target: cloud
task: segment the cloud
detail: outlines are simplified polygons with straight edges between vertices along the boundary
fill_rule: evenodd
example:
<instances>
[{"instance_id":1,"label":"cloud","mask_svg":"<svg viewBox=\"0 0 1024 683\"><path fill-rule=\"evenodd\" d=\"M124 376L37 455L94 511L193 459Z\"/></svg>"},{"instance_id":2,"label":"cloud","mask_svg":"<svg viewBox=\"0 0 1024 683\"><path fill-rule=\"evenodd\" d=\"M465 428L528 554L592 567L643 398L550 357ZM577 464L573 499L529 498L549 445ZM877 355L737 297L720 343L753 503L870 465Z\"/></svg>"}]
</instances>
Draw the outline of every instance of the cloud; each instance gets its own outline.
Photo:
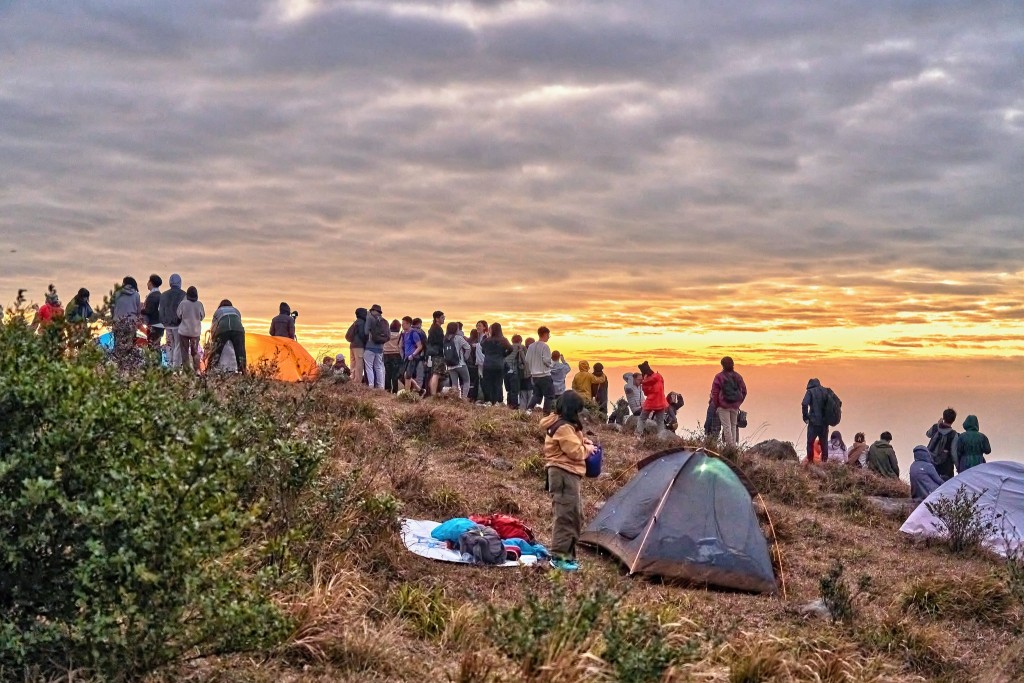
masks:
<instances>
[{"instance_id":1,"label":"cloud","mask_svg":"<svg viewBox=\"0 0 1024 683\"><path fill-rule=\"evenodd\" d=\"M657 335L689 332L747 342L746 335L776 333L824 352L877 353L877 345L849 337L842 347L813 338L816 330L885 328L885 335L913 339L944 325L997 338L1019 332L1024 236L1024 102L1021 98L1024 8L997 2L887 5L729 2L681 9L676 2L526 2L242 1L158 3L21 1L0 4L0 156L0 230L12 250L0 250L0 290L103 287L127 273L179 271L213 298L229 295L257 319L283 297L299 307L318 340L327 340L355 306L376 295L393 310L428 311L441 304L467 319L500 315L528 327L553 319L580 335L652 328L651 349L670 348ZM914 349L896 338L890 352Z\"/></svg>"}]
</instances>

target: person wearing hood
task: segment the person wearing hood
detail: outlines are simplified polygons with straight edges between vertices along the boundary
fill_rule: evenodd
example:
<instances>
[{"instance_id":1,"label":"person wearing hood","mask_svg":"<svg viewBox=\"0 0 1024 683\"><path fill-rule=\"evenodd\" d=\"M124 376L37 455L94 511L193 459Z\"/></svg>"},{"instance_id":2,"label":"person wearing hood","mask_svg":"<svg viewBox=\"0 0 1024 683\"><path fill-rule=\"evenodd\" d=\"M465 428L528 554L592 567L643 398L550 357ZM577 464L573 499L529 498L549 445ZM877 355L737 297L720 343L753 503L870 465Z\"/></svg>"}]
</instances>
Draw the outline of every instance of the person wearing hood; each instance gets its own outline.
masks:
<instances>
[{"instance_id":1,"label":"person wearing hood","mask_svg":"<svg viewBox=\"0 0 1024 683\"><path fill-rule=\"evenodd\" d=\"M550 331L548 327L542 325L538 330L538 340L529 346L526 353L526 366L532 382L532 394L527 407L528 414L543 401L543 410L545 415L550 414L553 408L553 403L555 395L552 377L552 371L554 364L550 347L548 343L550 339Z\"/></svg>"},{"instance_id":2,"label":"person wearing hood","mask_svg":"<svg viewBox=\"0 0 1024 683\"><path fill-rule=\"evenodd\" d=\"M917 502L923 501L929 495L942 485L944 481L935 468L930 451L923 445L919 445L914 448L914 461L911 465L909 472L912 498Z\"/></svg>"},{"instance_id":3,"label":"person wearing hood","mask_svg":"<svg viewBox=\"0 0 1024 683\"><path fill-rule=\"evenodd\" d=\"M239 372L245 372L247 366L245 344L245 332L240 313L230 300L226 299L221 301L212 318L211 334L213 341L213 349L210 357L209 368L217 368L221 355L226 344L231 344L235 354L237 370Z\"/></svg>"},{"instance_id":4,"label":"person wearing hood","mask_svg":"<svg viewBox=\"0 0 1024 683\"><path fill-rule=\"evenodd\" d=\"M65 315L64 309L61 305L57 292L51 284L49 291L45 295L45 303L37 309L32 324L32 329L39 330L47 327Z\"/></svg>"},{"instance_id":5,"label":"person wearing hood","mask_svg":"<svg viewBox=\"0 0 1024 683\"><path fill-rule=\"evenodd\" d=\"M935 466L940 475L946 480L953 478L956 456L958 449L958 434L952 426L956 419L957 413L953 408L949 407L943 411L941 420L928 429L924 436L929 437L928 449L932 453Z\"/></svg>"},{"instance_id":6,"label":"person wearing hood","mask_svg":"<svg viewBox=\"0 0 1024 683\"><path fill-rule=\"evenodd\" d=\"M624 397L627 402L631 415L638 415L642 412L643 394L641 389L642 377L642 373L635 373L627 372L623 374L624 388Z\"/></svg>"},{"instance_id":7,"label":"person wearing hood","mask_svg":"<svg viewBox=\"0 0 1024 683\"><path fill-rule=\"evenodd\" d=\"M666 399L667 399L668 407L665 419L665 428L674 433L678 428L678 413L685 405L684 397L678 392L673 391L668 393Z\"/></svg>"},{"instance_id":8,"label":"person wearing hood","mask_svg":"<svg viewBox=\"0 0 1024 683\"><path fill-rule=\"evenodd\" d=\"M867 458L868 446L866 443L866 436L862 431L855 435L854 443L848 449L846 453L846 461L847 465L852 467L863 468L867 466Z\"/></svg>"},{"instance_id":9,"label":"person wearing hood","mask_svg":"<svg viewBox=\"0 0 1024 683\"><path fill-rule=\"evenodd\" d=\"M94 316L94 312L90 304L90 293L88 289L81 287L69 303L66 309L66 320L71 323L87 323L91 321Z\"/></svg>"},{"instance_id":10,"label":"person wearing hood","mask_svg":"<svg viewBox=\"0 0 1024 683\"><path fill-rule=\"evenodd\" d=\"M979 421L975 415L968 415L963 424L964 432L960 434L957 441L956 460L957 472L961 474L970 468L986 462L985 455L991 454L991 447L988 437L979 431Z\"/></svg>"},{"instance_id":11,"label":"person wearing hood","mask_svg":"<svg viewBox=\"0 0 1024 683\"><path fill-rule=\"evenodd\" d=\"M127 360L127 355L133 352L135 345L135 335L141 310L141 304L136 280L130 276L123 277L121 287L114 293L112 310L114 345L114 352L120 363Z\"/></svg>"},{"instance_id":12,"label":"person wearing hood","mask_svg":"<svg viewBox=\"0 0 1024 683\"><path fill-rule=\"evenodd\" d=\"M709 402L706 414L704 426L705 434L716 439L721 438L722 430L721 422L718 416L717 409L715 405L713 396L709 395Z\"/></svg>"},{"instance_id":13,"label":"person wearing hood","mask_svg":"<svg viewBox=\"0 0 1024 683\"><path fill-rule=\"evenodd\" d=\"M279 314L272 319L269 331L270 336L281 337L296 340L295 323L295 319L292 314L289 304L285 302L281 302L279 306Z\"/></svg>"},{"instance_id":14,"label":"person wearing hood","mask_svg":"<svg viewBox=\"0 0 1024 683\"><path fill-rule=\"evenodd\" d=\"M150 348L154 351L158 351L164 334L164 329L160 319L160 313L159 309L161 298L160 288L164 282L158 274L151 274L147 282L147 289L148 293L142 305L142 318L147 327L147 338Z\"/></svg>"},{"instance_id":15,"label":"person wearing hood","mask_svg":"<svg viewBox=\"0 0 1024 683\"><path fill-rule=\"evenodd\" d=\"M825 457L827 461L839 464L844 464L847 459L847 448L840 432L835 429L829 438L827 453Z\"/></svg>"},{"instance_id":16,"label":"person wearing hood","mask_svg":"<svg viewBox=\"0 0 1024 683\"><path fill-rule=\"evenodd\" d=\"M454 364L446 364L448 369L450 390L464 399L468 399L470 390L470 376L467 361L470 355L471 347L465 336L461 334L457 322L448 322L446 328L443 343L444 348L453 348L458 358L458 362Z\"/></svg>"},{"instance_id":17,"label":"person wearing hood","mask_svg":"<svg viewBox=\"0 0 1024 683\"><path fill-rule=\"evenodd\" d=\"M664 423L664 418L669 406L665 393L663 377L651 368L647 360L637 366L642 374L642 390L645 397L642 407L641 419L637 421L636 433L641 434L647 420L654 419L659 426Z\"/></svg>"},{"instance_id":18,"label":"person wearing hood","mask_svg":"<svg viewBox=\"0 0 1024 683\"><path fill-rule=\"evenodd\" d=\"M726 445L733 446L737 444L739 436L739 428L738 424L739 410L747 395L747 388L741 375L734 370L734 360L727 356L721 359L722 371L715 375L711 389L711 396L721 424Z\"/></svg>"},{"instance_id":19,"label":"person wearing hood","mask_svg":"<svg viewBox=\"0 0 1024 683\"><path fill-rule=\"evenodd\" d=\"M829 426L825 417L825 406L828 394L817 378L811 378L807 384L805 394L801 405L803 420L806 425L807 441L807 463L813 462L814 448L814 443L816 439L822 451L822 460L826 462L829 456L828 449L828 430Z\"/></svg>"},{"instance_id":20,"label":"person wearing hood","mask_svg":"<svg viewBox=\"0 0 1024 683\"><path fill-rule=\"evenodd\" d=\"M370 388L385 389L385 372L383 356L384 344L390 340L390 323L382 316L382 307L378 304L374 304L370 308L365 321L364 328L365 345L363 358L364 366L364 373Z\"/></svg>"},{"instance_id":21,"label":"person wearing hood","mask_svg":"<svg viewBox=\"0 0 1024 683\"><path fill-rule=\"evenodd\" d=\"M567 376L571 371L571 367L563 355L558 350L554 350L551 355L552 361L551 376L555 401L563 395L566 389L566 380Z\"/></svg>"},{"instance_id":22,"label":"person wearing hood","mask_svg":"<svg viewBox=\"0 0 1024 683\"><path fill-rule=\"evenodd\" d=\"M179 303L176 314L180 322L178 329L178 336L181 347L180 352L183 366L188 367L190 361L193 369L197 374L200 370L199 345L201 330L201 323L205 318L205 309L203 305L198 299L197 287L191 286L187 289L185 299Z\"/></svg>"},{"instance_id":23,"label":"person wearing hood","mask_svg":"<svg viewBox=\"0 0 1024 683\"><path fill-rule=\"evenodd\" d=\"M879 439L868 448L867 465L870 470L884 477L893 478L899 478L900 473L898 461L894 450L891 444L892 434L886 431L881 434Z\"/></svg>"},{"instance_id":24,"label":"person wearing hood","mask_svg":"<svg viewBox=\"0 0 1024 683\"><path fill-rule=\"evenodd\" d=\"M584 360L578 363L578 370L574 377L570 388L585 399L593 400L593 392L594 376L591 371L591 367L588 361Z\"/></svg>"},{"instance_id":25,"label":"person wearing hood","mask_svg":"<svg viewBox=\"0 0 1024 683\"><path fill-rule=\"evenodd\" d=\"M609 383L607 375L604 374L604 365L599 362L594 364L594 382L593 389L595 402L597 403L599 412L603 415L607 417L608 409L608 399Z\"/></svg>"},{"instance_id":26,"label":"person wearing hood","mask_svg":"<svg viewBox=\"0 0 1024 683\"><path fill-rule=\"evenodd\" d=\"M505 359L504 387L508 406L512 409L518 409L520 405L520 395L522 375L525 368L525 360L526 350L523 344L522 335L516 334L511 337L512 351Z\"/></svg>"},{"instance_id":27,"label":"person wearing hood","mask_svg":"<svg viewBox=\"0 0 1024 683\"><path fill-rule=\"evenodd\" d=\"M584 408L583 398L574 391L566 391L560 400L554 413L543 418L540 423L545 432L543 451L548 491L552 502L552 541L550 550L553 557L552 566L565 571L574 571L578 569L575 550L582 530L583 512L581 496L581 483L586 470L586 458L596 450L596 445L585 436L580 416Z\"/></svg>"},{"instance_id":28,"label":"person wearing hood","mask_svg":"<svg viewBox=\"0 0 1024 683\"><path fill-rule=\"evenodd\" d=\"M350 364L352 375L352 380L356 383L362 383L364 376L364 365L363 360L366 341L365 332L366 320L368 312L366 308L360 307L354 310L356 318L347 330L345 337L350 344Z\"/></svg>"},{"instance_id":29,"label":"person wearing hood","mask_svg":"<svg viewBox=\"0 0 1024 683\"><path fill-rule=\"evenodd\" d=\"M160 322L164 328L168 347L169 367L173 369L181 366L182 362L181 343L179 339L179 327L181 321L177 313L178 307L185 298L187 293L182 289L182 280L180 275L175 273L170 276L169 289L160 295L159 314Z\"/></svg>"}]
</instances>

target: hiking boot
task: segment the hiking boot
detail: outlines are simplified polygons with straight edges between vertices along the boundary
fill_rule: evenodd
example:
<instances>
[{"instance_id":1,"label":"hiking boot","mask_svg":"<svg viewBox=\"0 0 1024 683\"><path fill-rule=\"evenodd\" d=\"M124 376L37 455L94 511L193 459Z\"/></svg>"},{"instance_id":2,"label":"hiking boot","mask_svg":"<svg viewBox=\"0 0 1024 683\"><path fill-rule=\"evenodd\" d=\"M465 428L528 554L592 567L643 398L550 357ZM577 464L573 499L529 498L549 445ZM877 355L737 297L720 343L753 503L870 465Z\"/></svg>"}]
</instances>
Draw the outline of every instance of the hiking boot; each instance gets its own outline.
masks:
<instances>
[{"instance_id":1,"label":"hiking boot","mask_svg":"<svg viewBox=\"0 0 1024 683\"><path fill-rule=\"evenodd\" d=\"M562 558L552 558L550 561L550 566L561 571L570 572L578 571L579 565L575 560Z\"/></svg>"}]
</instances>

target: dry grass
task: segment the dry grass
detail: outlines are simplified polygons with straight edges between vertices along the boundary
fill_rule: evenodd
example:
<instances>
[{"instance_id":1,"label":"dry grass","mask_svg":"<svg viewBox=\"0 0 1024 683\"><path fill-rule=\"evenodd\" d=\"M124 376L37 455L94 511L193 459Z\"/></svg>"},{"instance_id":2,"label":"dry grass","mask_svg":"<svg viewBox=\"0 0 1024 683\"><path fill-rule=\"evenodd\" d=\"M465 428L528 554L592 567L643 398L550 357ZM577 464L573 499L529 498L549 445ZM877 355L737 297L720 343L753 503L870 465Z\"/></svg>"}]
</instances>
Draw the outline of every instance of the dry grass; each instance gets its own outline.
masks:
<instances>
[{"instance_id":1,"label":"dry grass","mask_svg":"<svg viewBox=\"0 0 1024 683\"><path fill-rule=\"evenodd\" d=\"M898 598L900 606L905 613L915 613L932 618L956 621L971 619L993 623L1001 623L1007 619L1013 607L1013 600L1003 580L999 577L991 575L957 577L928 575L905 585Z\"/></svg>"},{"instance_id":2,"label":"dry grass","mask_svg":"<svg viewBox=\"0 0 1024 683\"><path fill-rule=\"evenodd\" d=\"M357 472L363 507L325 518L323 539L337 538L311 554L307 582L282 588L277 600L296 621L291 639L270 656L212 658L165 672L167 680L328 681L517 681L519 670L494 650L484 634L486 605L520 605L527 595L547 594L555 582L573 597L599 582L628 593L622 604L656 613L663 623L687 622L673 637L697 639L699 656L672 666L665 680L902 681L955 677L965 680L1000 680L1024 655L998 618L955 617L958 634L957 659L950 658L950 640L936 629L934 614L976 613L998 615L1003 605L993 582L980 591L948 579L945 590L922 590L926 575L990 577L996 564L986 557L941 556L912 547L898 534L898 522L862 512L865 495L907 495L906 484L832 466L814 473L796 463L759 460L734 451L726 454L741 467L763 497L771 515L787 580L788 598L697 590L626 577L614 560L588 552L581 554L582 570L576 575L557 575L544 570L497 570L432 562L406 552L385 517L393 500L406 515L437 519L471 513L510 512L526 520L545 542L550 538L550 502L543 491L540 418L502 408L479 408L451 398L405 401L352 385L319 384L313 388L316 410L309 418L328 427L337 442L323 477L339 482ZM867 605L855 626L846 630L798 616L796 607L818 597L818 580L837 559L855 576L868 573L887 596ZM666 448L596 424L590 426L605 447L604 476L583 483L586 518L635 474L635 463L653 451ZM556 653L535 681L612 680L609 667L598 658L600 638L585 647ZM275 386L272 400L284 400L296 388ZM374 522L350 539L351 529L369 518ZM825 494L839 494L840 506L822 501ZM888 612L905 610L898 620Z\"/></svg>"}]
</instances>

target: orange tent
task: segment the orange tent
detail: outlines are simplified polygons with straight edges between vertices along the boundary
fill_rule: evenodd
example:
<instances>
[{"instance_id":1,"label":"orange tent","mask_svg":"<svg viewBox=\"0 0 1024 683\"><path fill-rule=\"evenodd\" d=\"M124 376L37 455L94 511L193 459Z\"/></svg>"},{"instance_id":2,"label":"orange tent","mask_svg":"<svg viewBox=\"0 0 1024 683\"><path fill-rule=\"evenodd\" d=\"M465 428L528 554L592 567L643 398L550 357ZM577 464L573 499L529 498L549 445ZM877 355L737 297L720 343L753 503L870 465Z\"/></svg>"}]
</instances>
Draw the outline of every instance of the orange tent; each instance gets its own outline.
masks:
<instances>
[{"instance_id":1,"label":"orange tent","mask_svg":"<svg viewBox=\"0 0 1024 683\"><path fill-rule=\"evenodd\" d=\"M246 332L245 337L246 360L250 370L255 370L265 363L275 363L277 367L275 379L292 382L315 378L319 369L313 357L297 342L288 338L257 334Z\"/></svg>"}]
</instances>

